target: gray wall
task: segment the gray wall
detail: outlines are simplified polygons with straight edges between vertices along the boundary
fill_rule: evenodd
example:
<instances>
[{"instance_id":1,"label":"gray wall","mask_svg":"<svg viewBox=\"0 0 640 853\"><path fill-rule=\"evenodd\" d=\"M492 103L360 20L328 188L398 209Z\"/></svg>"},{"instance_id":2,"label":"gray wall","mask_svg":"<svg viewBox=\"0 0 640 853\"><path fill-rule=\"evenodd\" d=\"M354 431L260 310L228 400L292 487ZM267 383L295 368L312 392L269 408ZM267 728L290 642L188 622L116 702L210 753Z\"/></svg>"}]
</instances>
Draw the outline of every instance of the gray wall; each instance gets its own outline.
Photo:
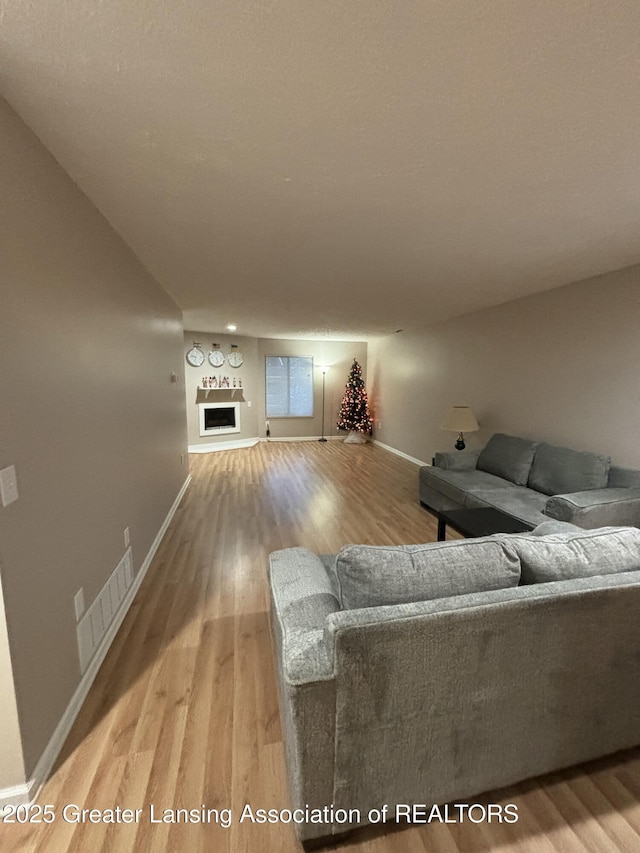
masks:
<instances>
[{"instance_id":1,"label":"gray wall","mask_svg":"<svg viewBox=\"0 0 640 853\"><path fill-rule=\"evenodd\" d=\"M638 382L640 350L640 266L636 266L461 317L419 333L400 333L369 344L369 383L374 401L377 440L427 462L436 450L453 449L455 435L438 429L450 404L471 405L481 426L480 432L468 435L468 447L480 446L495 430L612 455L616 462L640 468L639 420L640 416L640 386Z\"/></svg>"},{"instance_id":2,"label":"gray wall","mask_svg":"<svg viewBox=\"0 0 640 853\"><path fill-rule=\"evenodd\" d=\"M267 355L312 356L314 360L314 416L309 418L270 419L271 438L320 436L322 428L322 375L319 365L329 366L325 381L325 435L339 435L336 426L337 414L353 359L357 358L361 365L366 379L367 344L362 342L288 340L276 339L262 339L198 332L184 332L184 356L196 340L200 342L206 356L215 341L226 354L232 343L237 344L244 357L243 367L234 370L226 365L218 370L210 367L194 368L185 363L185 382L187 406L189 446L212 444L265 436L265 359ZM244 396L252 405L241 404L241 432L213 437L200 437L196 399L197 388L203 377L208 375L242 377Z\"/></svg>"},{"instance_id":3,"label":"gray wall","mask_svg":"<svg viewBox=\"0 0 640 853\"><path fill-rule=\"evenodd\" d=\"M129 525L136 572L146 555L187 474L184 386L170 381L172 371L182 377L182 339L181 312L7 104L0 99L0 213L3 244L0 254L0 397L3 415L0 427L0 467L17 466L20 501L0 510L0 557L7 628L26 772L29 777L80 681L73 596L82 585L88 606L124 553L123 528ZM2 780L4 784L21 784L21 770L17 766ZM1 692L11 691L6 667L0 664Z\"/></svg>"}]
</instances>

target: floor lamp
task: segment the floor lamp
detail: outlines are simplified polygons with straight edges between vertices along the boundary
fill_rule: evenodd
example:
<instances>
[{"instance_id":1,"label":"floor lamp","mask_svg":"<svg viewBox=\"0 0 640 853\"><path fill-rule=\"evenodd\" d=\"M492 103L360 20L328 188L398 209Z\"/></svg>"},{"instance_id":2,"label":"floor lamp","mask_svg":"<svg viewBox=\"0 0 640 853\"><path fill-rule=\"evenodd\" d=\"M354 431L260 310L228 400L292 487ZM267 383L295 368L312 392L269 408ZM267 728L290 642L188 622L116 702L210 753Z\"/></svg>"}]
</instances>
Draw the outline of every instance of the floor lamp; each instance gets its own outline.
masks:
<instances>
[{"instance_id":1,"label":"floor lamp","mask_svg":"<svg viewBox=\"0 0 640 853\"><path fill-rule=\"evenodd\" d=\"M325 442L328 440L324 435L325 411L325 386L326 374L329 368L325 366L321 368L322 372L322 414L321 435L320 442Z\"/></svg>"}]
</instances>

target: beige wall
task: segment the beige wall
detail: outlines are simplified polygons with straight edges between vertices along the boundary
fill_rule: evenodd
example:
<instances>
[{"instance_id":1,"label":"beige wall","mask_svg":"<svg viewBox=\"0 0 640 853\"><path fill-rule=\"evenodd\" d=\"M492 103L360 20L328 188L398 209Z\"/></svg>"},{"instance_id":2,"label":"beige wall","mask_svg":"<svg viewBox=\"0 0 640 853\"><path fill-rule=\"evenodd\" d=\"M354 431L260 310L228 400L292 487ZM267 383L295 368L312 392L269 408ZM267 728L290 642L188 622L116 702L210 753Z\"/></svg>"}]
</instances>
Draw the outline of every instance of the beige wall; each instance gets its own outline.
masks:
<instances>
[{"instance_id":1,"label":"beige wall","mask_svg":"<svg viewBox=\"0 0 640 853\"><path fill-rule=\"evenodd\" d=\"M451 404L469 404L476 414L482 431L468 436L468 447L480 446L495 430L612 455L614 462L640 468L640 443L638 439L640 339L640 267L636 266L462 317L420 333L402 333L374 342L369 346L369 382L375 403L376 439L423 461L430 461L434 451L452 449L456 436L438 429Z\"/></svg>"},{"instance_id":2,"label":"beige wall","mask_svg":"<svg viewBox=\"0 0 640 853\"><path fill-rule=\"evenodd\" d=\"M354 358L358 359L362 367L363 375L366 379L367 359L367 344L360 342L284 340L277 339L259 339L258 344L259 368L262 385L262 391L258 400L258 420L259 436L265 437L265 356L311 356L314 360L314 417L307 418L270 419L271 438L320 436L322 431L322 373L319 366L324 365L329 367L325 380L325 414L324 435L339 435L336 425L338 411L348 377L348 373Z\"/></svg>"},{"instance_id":3,"label":"beige wall","mask_svg":"<svg viewBox=\"0 0 640 853\"><path fill-rule=\"evenodd\" d=\"M357 358L361 365L366 379L367 345L361 342L283 340L279 339L261 339L196 332L184 332L184 355L196 341L201 342L205 356L216 342L226 354L233 342L242 350L244 358L242 367L234 370L226 365L222 368L193 368L185 363L185 383L187 402L189 447L253 438L264 438L266 433L265 398L265 359L267 355L311 356L314 360L314 416L309 418L270 419L271 438L321 436L322 376L319 365L329 366L325 382L325 435L339 435L336 426L337 414L353 359ZM242 376L244 396L252 405L242 404L241 419L241 432L213 437L200 437L199 432L196 393L203 376L211 375Z\"/></svg>"},{"instance_id":4,"label":"beige wall","mask_svg":"<svg viewBox=\"0 0 640 853\"><path fill-rule=\"evenodd\" d=\"M187 474L184 386L170 381L172 371L182 377L182 331L180 311L6 103L0 99L0 232L5 240L0 255L0 397L4 414L0 428L0 467L17 466L20 501L0 510L0 556L9 643L27 776L31 773L80 680L73 597L81 586L88 606L124 554L123 529L129 525L136 572L148 551ZM0 668L1 692L10 691L5 668Z\"/></svg>"}]
</instances>

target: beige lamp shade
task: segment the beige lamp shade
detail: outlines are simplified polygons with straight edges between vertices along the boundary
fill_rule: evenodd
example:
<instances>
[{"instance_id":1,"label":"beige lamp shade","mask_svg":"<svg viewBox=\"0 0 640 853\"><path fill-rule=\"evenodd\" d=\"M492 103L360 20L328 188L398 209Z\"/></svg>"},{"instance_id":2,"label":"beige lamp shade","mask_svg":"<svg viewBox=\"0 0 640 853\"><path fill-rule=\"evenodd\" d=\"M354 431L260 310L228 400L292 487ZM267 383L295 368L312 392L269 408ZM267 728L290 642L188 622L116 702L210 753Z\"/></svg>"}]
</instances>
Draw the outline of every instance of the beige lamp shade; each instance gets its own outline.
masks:
<instances>
[{"instance_id":1,"label":"beige lamp shade","mask_svg":"<svg viewBox=\"0 0 640 853\"><path fill-rule=\"evenodd\" d=\"M466 433L476 431L480 428L471 409L467 406L452 406L441 426L441 429L460 433Z\"/></svg>"}]
</instances>

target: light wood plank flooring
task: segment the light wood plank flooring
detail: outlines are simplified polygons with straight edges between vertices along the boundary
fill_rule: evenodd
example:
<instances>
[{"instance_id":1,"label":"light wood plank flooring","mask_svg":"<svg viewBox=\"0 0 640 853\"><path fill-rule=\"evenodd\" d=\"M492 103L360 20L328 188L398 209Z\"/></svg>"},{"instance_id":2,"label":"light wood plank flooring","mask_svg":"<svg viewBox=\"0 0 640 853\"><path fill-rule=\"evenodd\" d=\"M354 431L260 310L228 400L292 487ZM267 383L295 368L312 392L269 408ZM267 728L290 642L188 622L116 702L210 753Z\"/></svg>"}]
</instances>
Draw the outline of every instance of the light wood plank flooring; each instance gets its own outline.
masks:
<instances>
[{"instance_id":1,"label":"light wood plank flooring","mask_svg":"<svg viewBox=\"0 0 640 853\"><path fill-rule=\"evenodd\" d=\"M269 631L266 568L269 551L302 544L318 552L333 552L346 542L414 544L435 539L435 520L417 504L417 467L374 446L311 442L262 444L252 449L191 456L192 482L127 617L101 669L39 802L54 805L57 817L52 825L0 827L0 851L69 851L149 851L285 853L300 850L291 827L238 824L243 806L285 808L289 805ZM516 851L526 853L640 851L640 750L636 750L480 798L477 802L516 802L521 816L518 824L440 824L389 831L361 829L341 844L344 853L479 853L483 851ZM165 808L233 808L233 825L149 823L150 803L160 816ZM120 807L144 810L137 824L77 823L63 821L62 810L68 804L97 809Z\"/></svg>"}]
</instances>

